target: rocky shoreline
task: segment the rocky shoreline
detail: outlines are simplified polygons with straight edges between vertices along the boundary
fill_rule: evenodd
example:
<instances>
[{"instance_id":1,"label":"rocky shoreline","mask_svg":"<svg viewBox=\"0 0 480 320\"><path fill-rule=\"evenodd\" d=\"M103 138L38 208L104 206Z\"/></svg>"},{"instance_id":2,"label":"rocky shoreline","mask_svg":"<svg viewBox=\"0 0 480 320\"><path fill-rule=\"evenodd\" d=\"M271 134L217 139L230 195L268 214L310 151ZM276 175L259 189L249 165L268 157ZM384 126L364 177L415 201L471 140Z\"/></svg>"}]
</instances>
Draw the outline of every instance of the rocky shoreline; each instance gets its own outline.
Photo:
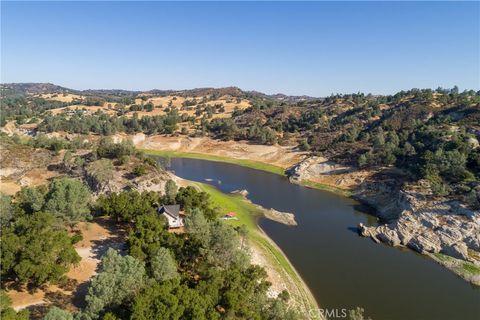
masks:
<instances>
[{"instance_id":1,"label":"rocky shoreline","mask_svg":"<svg viewBox=\"0 0 480 320\"><path fill-rule=\"evenodd\" d=\"M230 193L235 194L242 196L243 200L248 202L255 206L267 219L291 226L296 226L297 224L295 217L293 213L284 212L276 210L272 208L268 209L256 204L254 204L247 198L248 192L247 190L235 190Z\"/></svg>"},{"instance_id":2,"label":"rocky shoreline","mask_svg":"<svg viewBox=\"0 0 480 320\"><path fill-rule=\"evenodd\" d=\"M381 224L369 227L362 224L358 226L359 234L365 237L369 237L377 243L381 242L391 246L398 246L407 247L415 251L430 257L474 285L480 286L480 211L470 209L461 203L452 199L433 197L427 181L420 181L415 184L399 183L406 180L402 172L394 168L383 168L375 172L366 173L356 169L339 165L320 157L310 157L287 170L291 182L300 183L304 180L325 183L329 186L344 189L349 186L353 198L375 209L375 213Z\"/></svg>"},{"instance_id":3,"label":"rocky shoreline","mask_svg":"<svg viewBox=\"0 0 480 320\"><path fill-rule=\"evenodd\" d=\"M435 198L428 192L429 188L422 180L415 185L403 185L407 181L406 174L400 170L392 167L369 170L364 170L335 163L324 157L311 156L285 148L281 153L275 152L276 164L282 166L291 182L314 187L326 186L325 189L346 194L373 208L381 224L373 227L359 226L360 234L371 238L375 241L394 246L404 246L429 256L473 284L480 285L480 212L469 209L457 201ZM268 157L261 154L252 154L253 150L247 147L238 149L242 144L238 142L225 146L213 140L208 140L217 152L220 146L236 152L223 153L236 158L245 158L264 163L271 163L271 153L269 148ZM156 138L148 138L148 147L162 148L164 139ZM167 150L184 150L181 146L170 146L178 141L169 137ZM201 153L211 154L213 149L196 150ZM143 146L147 141L141 141Z\"/></svg>"},{"instance_id":4,"label":"rocky shoreline","mask_svg":"<svg viewBox=\"0 0 480 320\"><path fill-rule=\"evenodd\" d=\"M359 229L360 235L368 237L377 242L382 242L392 246L402 246L407 247L419 253L427 255L473 284L480 286L480 212L469 209L457 201L445 199L433 200L422 194L402 190L398 194L397 199L391 199L398 204L399 217L381 225L370 227L360 224Z\"/></svg>"}]
</instances>

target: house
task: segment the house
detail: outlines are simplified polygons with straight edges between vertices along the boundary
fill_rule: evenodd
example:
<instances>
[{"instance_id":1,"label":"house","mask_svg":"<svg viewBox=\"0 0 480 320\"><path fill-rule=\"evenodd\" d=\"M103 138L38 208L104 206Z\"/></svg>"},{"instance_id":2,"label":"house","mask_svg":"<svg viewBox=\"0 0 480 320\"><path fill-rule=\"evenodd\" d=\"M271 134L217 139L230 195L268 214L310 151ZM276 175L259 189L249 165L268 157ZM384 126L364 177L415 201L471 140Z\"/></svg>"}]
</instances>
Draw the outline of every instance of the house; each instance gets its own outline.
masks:
<instances>
[{"instance_id":1,"label":"house","mask_svg":"<svg viewBox=\"0 0 480 320\"><path fill-rule=\"evenodd\" d=\"M166 217L168 222L169 228L179 228L184 226L183 219L180 215L180 205L163 205L158 209L158 213L165 216Z\"/></svg>"}]
</instances>

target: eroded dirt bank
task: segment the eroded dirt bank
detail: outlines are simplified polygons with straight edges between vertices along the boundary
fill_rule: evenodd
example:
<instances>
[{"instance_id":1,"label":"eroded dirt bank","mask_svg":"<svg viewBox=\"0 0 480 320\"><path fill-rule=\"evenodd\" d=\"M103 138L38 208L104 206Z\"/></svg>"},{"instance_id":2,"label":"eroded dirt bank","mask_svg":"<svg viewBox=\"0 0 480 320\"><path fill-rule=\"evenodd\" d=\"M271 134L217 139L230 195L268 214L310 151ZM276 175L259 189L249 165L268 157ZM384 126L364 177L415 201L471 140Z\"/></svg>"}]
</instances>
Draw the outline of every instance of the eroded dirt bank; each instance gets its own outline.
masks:
<instances>
[{"instance_id":1,"label":"eroded dirt bank","mask_svg":"<svg viewBox=\"0 0 480 320\"><path fill-rule=\"evenodd\" d=\"M205 137L194 138L183 136L175 137L154 135L156 136L146 136L142 134L134 135L132 139L137 147L144 149L184 152L200 153L232 158L257 161L277 166L286 169L297 163L307 156L304 152L295 151L293 147L255 145L244 142L224 141L215 140Z\"/></svg>"}]
</instances>

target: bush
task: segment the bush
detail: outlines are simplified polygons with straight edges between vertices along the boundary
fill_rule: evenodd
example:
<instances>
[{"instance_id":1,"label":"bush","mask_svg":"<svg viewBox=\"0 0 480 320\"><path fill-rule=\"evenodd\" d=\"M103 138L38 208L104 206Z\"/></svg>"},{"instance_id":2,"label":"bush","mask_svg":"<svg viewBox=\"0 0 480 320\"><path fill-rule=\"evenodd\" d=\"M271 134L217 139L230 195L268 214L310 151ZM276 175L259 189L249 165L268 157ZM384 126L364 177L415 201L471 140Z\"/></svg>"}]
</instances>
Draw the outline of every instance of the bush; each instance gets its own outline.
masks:
<instances>
[{"instance_id":1,"label":"bush","mask_svg":"<svg viewBox=\"0 0 480 320\"><path fill-rule=\"evenodd\" d=\"M151 166L156 167L157 167L157 163L155 159L150 157L146 157L144 160L144 163Z\"/></svg>"},{"instance_id":2,"label":"bush","mask_svg":"<svg viewBox=\"0 0 480 320\"><path fill-rule=\"evenodd\" d=\"M44 320L72 320L74 319L72 314L69 312L65 310L59 308L55 306L51 307L48 312L43 319Z\"/></svg>"},{"instance_id":3,"label":"bush","mask_svg":"<svg viewBox=\"0 0 480 320\"><path fill-rule=\"evenodd\" d=\"M75 233L71 238L71 240L72 244L75 244L83 240L84 239L82 234L78 232L79 233Z\"/></svg>"},{"instance_id":4,"label":"bush","mask_svg":"<svg viewBox=\"0 0 480 320\"><path fill-rule=\"evenodd\" d=\"M124 155L119 158L118 163L120 165L124 165L128 164L130 160L130 156L126 155Z\"/></svg>"},{"instance_id":5,"label":"bush","mask_svg":"<svg viewBox=\"0 0 480 320\"><path fill-rule=\"evenodd\" d=\"M133 173L137 176L141 176L146 174L146 167L143 165L139 165L134 168Z\"/></svg>"},{"instance_id":6,"label":"bush","mask_svg":"<svg viewBox=\"0 0 480 320\"><path fill-rule=\"evenodd\" d=\"M28 320L30 319L29 315L29 311L26 309L22 310L17 313L11 306L11 301L10 297L6 294L4 290L0 290L0 319L5 320Z\"/></svg>"},{"instance_id":7,"label":"bush","mask_svg":"<svg viewBox=\"0 0 480 320\"><path fill-rule=\"evenodd\" d=\"M127 156L131 155L135 153L135 148L132 141L129 140L118 143L114 143L112 138L107 137L103 137L99 142L98 146L96 151L99 157L104 158L115 158L119 159L123 156Z\"/></svg>"}]
</instances>

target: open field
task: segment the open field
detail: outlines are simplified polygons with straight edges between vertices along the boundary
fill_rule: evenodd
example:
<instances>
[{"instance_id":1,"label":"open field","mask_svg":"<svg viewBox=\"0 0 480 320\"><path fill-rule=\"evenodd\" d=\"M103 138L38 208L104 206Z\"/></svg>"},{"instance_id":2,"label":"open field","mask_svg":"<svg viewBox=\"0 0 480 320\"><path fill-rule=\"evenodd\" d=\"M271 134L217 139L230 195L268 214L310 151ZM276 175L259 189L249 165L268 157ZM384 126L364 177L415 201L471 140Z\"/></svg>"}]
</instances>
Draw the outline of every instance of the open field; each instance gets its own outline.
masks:
<instances>
[{"instance_id":1,"label":"open field","mask_svg":"<svg viewBox=\"0 0 480 320\"><path fill-rule=\"evenodd\" d=\"M83 110L89 113L94 113L98 111L101 111L110 115L114 115L115 114L115 110L106 106L90 106L79 104L81 105L76 105L68 106L63 108L59 108L48 110L54 115L69 111L74 111Z\"/></svg>"},{"instance_id":2,"label":"open field","mask_svg":"<svg viewBox=\"0 0 480 320\"><path fill-rule=\"evenodd\" d=\"M0 182L0 192L8 195L11 196L15 195L17 192L21 190L21 185L18 183L14 181L12 181L1 179Z\"/></svg>"}]
</instances>

